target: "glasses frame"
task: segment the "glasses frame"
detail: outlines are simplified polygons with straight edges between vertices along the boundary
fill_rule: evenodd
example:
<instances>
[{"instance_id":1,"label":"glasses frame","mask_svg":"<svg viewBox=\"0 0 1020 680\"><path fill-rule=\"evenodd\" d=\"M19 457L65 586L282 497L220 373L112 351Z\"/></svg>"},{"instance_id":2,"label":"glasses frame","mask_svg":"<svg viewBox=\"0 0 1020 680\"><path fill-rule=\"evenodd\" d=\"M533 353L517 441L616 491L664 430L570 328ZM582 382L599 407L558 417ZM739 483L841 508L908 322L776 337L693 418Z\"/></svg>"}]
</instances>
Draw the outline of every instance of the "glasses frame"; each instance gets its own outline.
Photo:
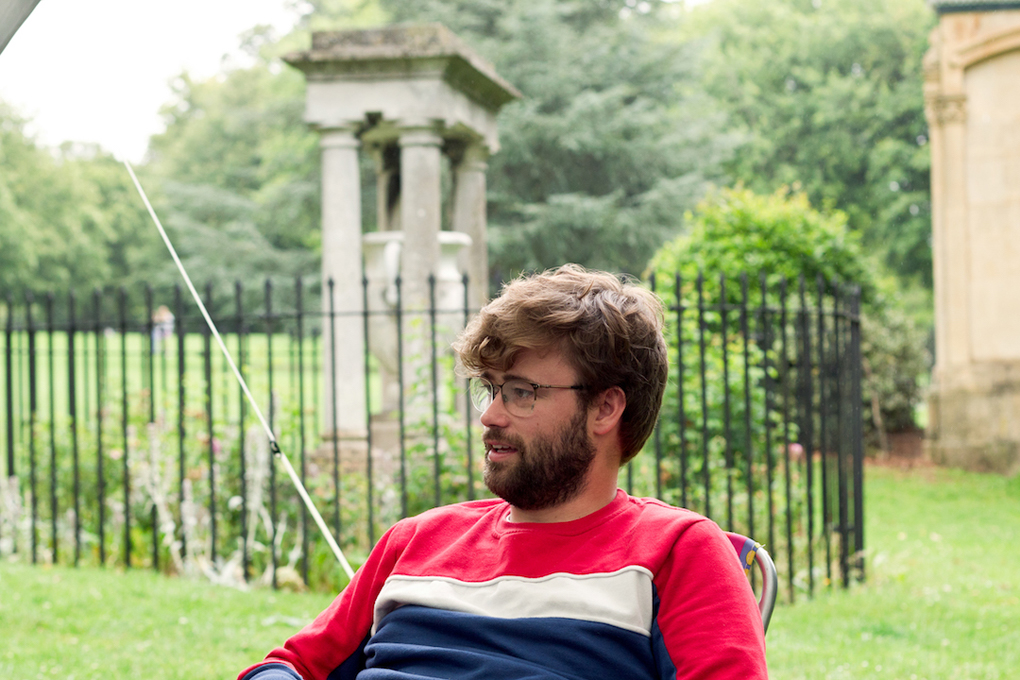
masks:
<instances>
[{"instance_id":1,"label":"glasses frame","mask_svg":"<svg viewBox=\"0 0 1020 680\"><path fill-rule=\"evenodd\" d=\"M508 412L519 417L526 417L533 414L538 395L537 389L566 389L578 391L587 389L586 385L557 385L536 383L520 378L510 378L499 384L481 376L475 376L470 379L469 392L472 404L480 413L484 413L495 400L497 393L501 395L504 406ZM532 388L534 395L526 412L522 413L515 412L512 408L518 410L517 407L511 407L503 389L505 385L513 382L524 383ZM479 384L490 386L485 392L487 396L483 405L478 402L475 397L477 392L475 386Z\"/></svg>"}]
</instances>

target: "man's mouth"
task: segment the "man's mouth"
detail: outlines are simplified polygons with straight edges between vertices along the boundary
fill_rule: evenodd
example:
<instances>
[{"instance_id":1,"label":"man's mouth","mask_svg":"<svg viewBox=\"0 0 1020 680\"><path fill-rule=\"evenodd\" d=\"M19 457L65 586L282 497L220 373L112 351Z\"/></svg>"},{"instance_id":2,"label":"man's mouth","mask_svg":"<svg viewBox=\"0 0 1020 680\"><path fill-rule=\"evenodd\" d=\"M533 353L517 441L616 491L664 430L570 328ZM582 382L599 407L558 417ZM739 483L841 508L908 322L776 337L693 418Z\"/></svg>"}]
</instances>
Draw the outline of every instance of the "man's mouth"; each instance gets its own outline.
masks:
<instances>
[{"instance_id":1,"label":"man's mouth","mask_svg":"<svg viewBox=\"0 0 1020 680\"><path fill-rule=\"evenodd\" d=\"M512 457L518 453L518 447L505 441L498 440L494 439L486 439L484 442L487 453L488 460L495 462L506 460Z\"/></svg>"}]
</instances>

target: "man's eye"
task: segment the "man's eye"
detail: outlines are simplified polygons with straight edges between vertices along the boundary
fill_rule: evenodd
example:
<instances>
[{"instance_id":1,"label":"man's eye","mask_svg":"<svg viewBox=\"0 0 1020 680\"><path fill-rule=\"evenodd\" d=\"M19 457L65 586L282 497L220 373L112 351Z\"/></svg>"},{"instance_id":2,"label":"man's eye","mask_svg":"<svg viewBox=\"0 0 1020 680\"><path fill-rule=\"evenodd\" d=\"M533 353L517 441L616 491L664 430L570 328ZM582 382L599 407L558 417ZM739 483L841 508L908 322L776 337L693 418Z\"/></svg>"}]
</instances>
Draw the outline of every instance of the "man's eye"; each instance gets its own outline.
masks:
<instances>
[{"instance_id":1,"label":"man's eye","mask_svg":"<svg viewBox=\"0 0 1020 680\"><path fill-rule=\"evenodd\" d=\"M510 388L510 396L513 401L525 401L533 399L534 395L533 389L528 386L514 386Z\"/></svg>"}]
</instances>

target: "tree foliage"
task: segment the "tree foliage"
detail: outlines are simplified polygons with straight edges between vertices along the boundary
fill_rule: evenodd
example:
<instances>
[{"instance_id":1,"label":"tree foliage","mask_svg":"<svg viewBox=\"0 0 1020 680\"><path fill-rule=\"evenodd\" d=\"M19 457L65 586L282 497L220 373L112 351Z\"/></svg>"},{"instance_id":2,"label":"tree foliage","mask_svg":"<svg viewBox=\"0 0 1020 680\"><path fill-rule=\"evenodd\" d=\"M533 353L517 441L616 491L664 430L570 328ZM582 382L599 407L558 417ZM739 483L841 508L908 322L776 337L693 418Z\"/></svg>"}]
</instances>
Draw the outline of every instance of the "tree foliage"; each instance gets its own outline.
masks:
<instances>
[{"instance_id":1,"label":"tree foliage","mask_svg":"<svg viewBox=\"0 0 1020 680\"><path fill-rule=\"evenodd\" d=\"M25 132L26 121L6 105L0 103L0 207L0 290L18 299L28 290L61 292L71 289L84 291L120 278L133 269L140 254L146 247L137 230L145 218L144 209L134 197L134 189L122 166L109 155L94 147L66 144L54 152L44 148Z\"/></svg>"},{"instance_id":2,"label":"tree foliage","mask_svg":"<svg viewBox=\"0 0 1020 680\"><path fill-rule=\"evenodd\" d=\"M317 136L302 122L304 89L301 75L258 58L253 66L232 69L218 77L196 82L184 73L173 82L174 100L162 109L167 131L151 138L149 171L161 186L167 228L182 235L179 246L186 265L193 265L196 277L208 276L230 284L233 279L277 275L292 276L312 268L319 241L319 184Z\"/></svg>"},{"instance_id":3,"label":"tree foliage","mask_svg":"<svg viewBox=\"0 0 1020 680\"><path fill-rule=\"evenodd\" d=\"M827 0L715 0L693 12L687 35L708 40L704 61L704 84L728 112L730 129L745 140L725 166L731 178L765 194L783 185L800 187L814 205L842 210L851 229L861 233L864 246L878 253L885 264L903 280L931 287L929 152L923 106L921 62L935 15L922 0L861 0L853 2L831 2Z\"/></svg>"},{"instance_id":4,"label":"tree foliage","mask_svg":"<svg viewBox=\"0 0 1020 680\"><path fill-rule=\"evenodd\" d=\"M831 285L836 282L860 285L865 303L874 299L875 289L874 272L862 254L858 236L848 230L846 216L837 211L825 213L812 209L804 193L790 193L785 187L769 195L759 195L746 188L716 190L704 199L693 212L684 216L687 228L683 234L661 248L652 259L648 270L666 276L666 283L677 272L683 281L691 283L703 272L709 276L708 285L717 291L719 275L725 276L727 289L733 295L740 290L741 275L748 274L756 283L759 273L766 274L768 287L773 288L784 281L794 285L801 276L813 285L818 276Z\"/></svg>"},{"instance_id":5,"label":"tree foliage","mask_svg":"<svg viewBox=\"0 0 1020 680\"><path fill-rule=\"evenodd\" d=\"M557 0L476 1L472 0L379 0L395 21L441 21L496 66L497 71L523 93L523 98L504 107L499 117L501 149L489 162L490 259L497 278L570 261L596 267L640 273L652 253L678 227L676 217L695 203L709 180L721 179L720 166L731 145L726 135L716 134L720 119L698 85L696 50L666 35L662 28L677 21L669 6L656 2L647 14L621 12L625 2Z\"/></svg>"}]
</instances>

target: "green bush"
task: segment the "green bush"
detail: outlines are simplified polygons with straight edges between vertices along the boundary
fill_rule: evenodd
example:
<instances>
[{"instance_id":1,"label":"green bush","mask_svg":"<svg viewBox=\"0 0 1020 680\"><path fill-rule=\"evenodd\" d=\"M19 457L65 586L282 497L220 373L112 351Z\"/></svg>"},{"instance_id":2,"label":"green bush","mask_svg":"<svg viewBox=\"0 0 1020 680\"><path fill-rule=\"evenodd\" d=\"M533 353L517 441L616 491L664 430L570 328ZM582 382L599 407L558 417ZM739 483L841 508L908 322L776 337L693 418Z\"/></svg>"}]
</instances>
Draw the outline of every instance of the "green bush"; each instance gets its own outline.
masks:
<instances>
[{"instance_id":1,"label":"green bush","mask_svg":"<svg viewBox=\"0 0 1020 680\"><path fill-rule=\"evenodd\" d=\"M866 427L871 435L879 422L889 431L913 428L913 410L921 395L918 379L926 372L929 360L922 331L916 322L892 302L893 294L884 287L856 235L848 230L846 216L839 211L823 212L813 209L804 194L784 189L770 195L760 195L741 187L717 190L683 218L687 231L655 253L648 270L664 300L684 300L685 306L697 306L698 282L702 272L711 273L700 285L705 304L740 303L746 284L749 303L779 310L783 297L794 300L788 311L791 316L800 312L798 298L810 307L818 305L822 286L829 292L850 285L859 286L861 298L862 351L865 365L864 400ZM740 332L735 313L728 322L732 333ZM775 338L759 351L776 352ZM717 314L708 323L719 325ZM878 404L879 418L871 411ZM677 280L682 285L679 293L675 290ZM765 338L756 338L756 346Z\"/></svg>"}]
</instances>

